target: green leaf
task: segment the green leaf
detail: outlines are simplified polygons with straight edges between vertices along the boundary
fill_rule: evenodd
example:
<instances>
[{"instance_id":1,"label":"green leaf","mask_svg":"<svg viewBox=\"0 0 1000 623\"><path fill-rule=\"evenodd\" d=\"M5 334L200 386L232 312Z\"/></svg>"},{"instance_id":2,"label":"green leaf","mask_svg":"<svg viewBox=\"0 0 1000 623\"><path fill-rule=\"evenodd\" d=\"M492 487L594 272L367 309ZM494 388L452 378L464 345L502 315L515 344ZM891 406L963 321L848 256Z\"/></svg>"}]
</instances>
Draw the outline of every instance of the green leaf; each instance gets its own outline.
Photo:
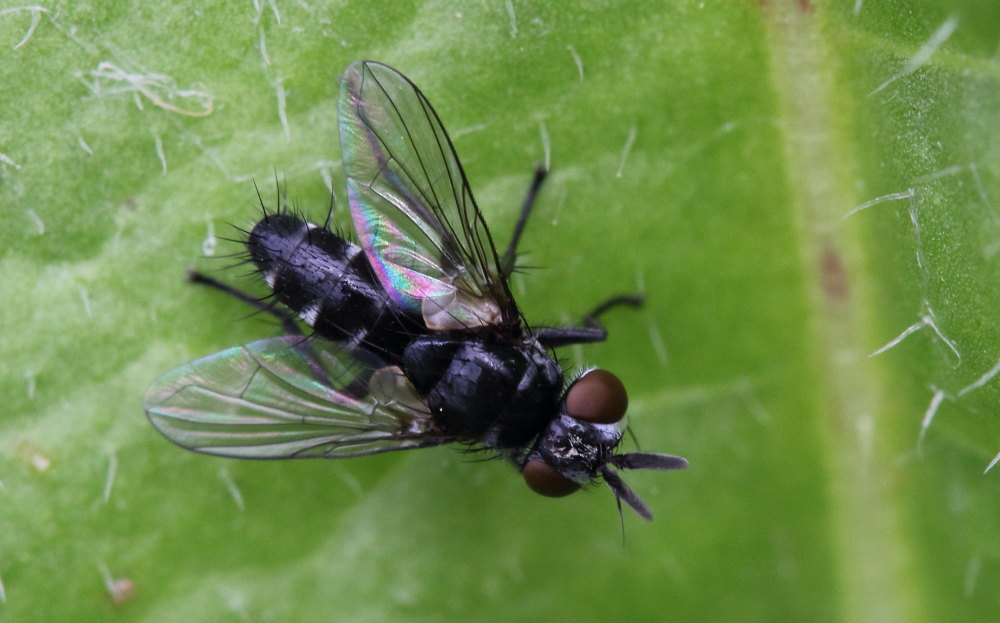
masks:
<instances>
[{"instance_id":1,"label":"green leaf","mask_svg":"<svg viewBox=\"0 0 1000 623\"><path fill-rule=\"evenodd\" d=\"M986 471L998 451L1000 260L1000 6L993 0L842 1L770 0L765 2L451 3L79 3L0 9L0 195L3 199L0 373L0 617L6 620L291 621L696 620L991 621L1000 606L999 469ZM253 180L271 207L275 177L303 210L322 216L333 186L346 227L335 118L337 74L355 58L374 58L399 68L423 88L449 129L497 240L506 240L535 163L550 159L553 172L523 243L528 271L515 277L513 288L529 320L567 324L608 295L641 290L649 296L645 309L610 313L608 342L562 352L569 368L587 363L614 370L630 388L632 428L643 449L687 456L689 471L626 475L657 516L649 525L626 513L624 545L612 494L604 487L556 501L535 497L508 466L442 448L340 461L231 462L184 452L155 434L140 409L144 389L154 377L191 359L278 332L235 300L184 283L192 265L264 294L222 255L240 251L229 223L246 228L259 213Z\"/></svg>"}]
</instances>

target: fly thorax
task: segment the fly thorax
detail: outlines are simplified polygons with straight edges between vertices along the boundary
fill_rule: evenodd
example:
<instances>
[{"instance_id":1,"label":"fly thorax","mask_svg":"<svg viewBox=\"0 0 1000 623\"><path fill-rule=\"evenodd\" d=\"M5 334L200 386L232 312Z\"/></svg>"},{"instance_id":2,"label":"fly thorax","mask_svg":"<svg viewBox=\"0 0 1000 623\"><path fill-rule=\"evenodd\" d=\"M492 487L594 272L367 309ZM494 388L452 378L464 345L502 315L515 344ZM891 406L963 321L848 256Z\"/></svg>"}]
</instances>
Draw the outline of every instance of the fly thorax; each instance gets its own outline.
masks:
<instances>
[{"instance_id":1,"label":"fly thorax","mask_svg":"<svg viewBox=\"0 0 1000 623\"><path fill-rule=\"evenodd\" d=\"M404 352L402 368L417 390L425 397L432 416L443 430L464 440L482 443L493 449L527 444L540 433L558 410L562 380L560 370L553 360L546 358L539 359L537 353L513 345L488 333L454 332L440 335L423 336L413 340Z\"/></svg>"},{"instance_id":2,"label":"fly thorax","mask_svg":"<svg viewBox=\"0 0 1000 623\"><path fill-rule=\"evenodd\" d=\"M523 448L531 443L559 413L563 382L563 372L557 362L541 349L536 342L532 340L517 349L523 357L523 362L519 369L519 379L516 389L498 416L495 428L495 440L491 445L497 449Z\"/></svg>"}]
</instances>

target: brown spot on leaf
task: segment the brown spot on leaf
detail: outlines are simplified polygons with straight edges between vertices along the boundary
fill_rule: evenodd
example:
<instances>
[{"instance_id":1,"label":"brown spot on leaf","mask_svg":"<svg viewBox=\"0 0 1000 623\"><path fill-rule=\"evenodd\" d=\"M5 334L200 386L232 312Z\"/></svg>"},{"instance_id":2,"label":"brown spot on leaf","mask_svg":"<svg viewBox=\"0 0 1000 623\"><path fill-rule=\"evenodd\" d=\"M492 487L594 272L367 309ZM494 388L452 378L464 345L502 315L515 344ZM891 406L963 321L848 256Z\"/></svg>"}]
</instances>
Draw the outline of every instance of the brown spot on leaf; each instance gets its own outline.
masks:
<instances>
[{"instance_id":1,"label":"brown spot on leaf","mask_svg":"<svg viewBox=\"0 0 1000 623\"><path fill-rule=\"evenodd\" d=\"M813 13L814 7L811 0L795 0L795 7L802 13ZM763 10L768 10L770 7L770 0L758 0L759 7Z\"/></svg>"},{"instance_id":2,"label":"brown spot on leaf","mask_svg":"<svg viewBox=\"0 0 1000 623\"><path fill-rule=\"evenodd\" d=\"M849 290L846 272L840 254L828 243L824 243L821 259L821 281L824 293L829 300L838 301L843 301L848 298Z\"/></svg>"}]
</instances>

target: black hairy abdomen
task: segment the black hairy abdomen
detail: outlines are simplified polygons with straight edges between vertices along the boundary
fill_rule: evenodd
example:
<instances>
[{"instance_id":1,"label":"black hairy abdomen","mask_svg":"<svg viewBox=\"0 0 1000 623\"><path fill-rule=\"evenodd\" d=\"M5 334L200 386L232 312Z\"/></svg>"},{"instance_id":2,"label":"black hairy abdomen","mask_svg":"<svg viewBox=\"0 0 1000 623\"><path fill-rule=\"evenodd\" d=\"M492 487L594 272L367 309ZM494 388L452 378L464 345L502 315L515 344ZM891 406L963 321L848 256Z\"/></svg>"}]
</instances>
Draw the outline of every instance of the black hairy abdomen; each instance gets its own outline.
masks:
<instances>
[{"instance_id":1,"label":"black hairy abdomen","mask_svg":"<svg viewBox=\"0 0 1000 623\"><path fill-rule=\"evenodd\" d=\"M290 214L270 214L257 223L247 238L246 245L250 256L279 301L292 310L320 335L328 339L369 349L394 364L413 336L426 331L419 316L393 301L379 282L361 248L326 229L308 223Z\"/></svg>"},{"instance_id":2,"label":"black hairy abdomen","mask_svg":"<svg viewBox=\"0 0 1000 623\"><path fill-rule=\"evenodd\" d=\"M460 334L425 335L414 339L405 350L401 365L407 377L426 400L435 421L443 431L460 439L473 442L486 441L487 445L499 449L522 447L535 438L558 413L563 379L561 370L556 362L536 346L517 346L486 332L479 334Z\"/></svg>"}]
</instances>

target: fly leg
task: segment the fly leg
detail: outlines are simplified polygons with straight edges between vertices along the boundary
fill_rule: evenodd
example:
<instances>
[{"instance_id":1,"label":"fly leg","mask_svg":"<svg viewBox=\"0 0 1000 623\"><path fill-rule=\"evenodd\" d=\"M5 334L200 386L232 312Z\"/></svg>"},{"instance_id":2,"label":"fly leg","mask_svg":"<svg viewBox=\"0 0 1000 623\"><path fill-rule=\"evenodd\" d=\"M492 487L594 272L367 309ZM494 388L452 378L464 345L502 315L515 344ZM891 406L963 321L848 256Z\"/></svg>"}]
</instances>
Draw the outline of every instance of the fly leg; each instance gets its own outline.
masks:
<instances>
[{"instance_id":1,"label":"fly leg","mask_svg":"<svg viewBox=\"0 0 1000 623\"><path fill-rule=\"evenodd\" d=\"M640 295L619 295L608 299L597 306L583 317L582 327L543 327L535 330L535 337L543 347L554 348L573 344L592 343L604 341L607 337L607 331L599 317L607 311L616 307L624 306L636 308L642 305L644 297Z\"/></svg>"},{"instance_id":2,"label":"fly leg","mask_svg":"<svg viewBox=\"0 0 1000 623\"><path fill-rule=\"evenodd\" d=\"M507 279L511 274L515 266L517 246L526 226L529 215L548 172L543 166L538 166L535 170L533 179L522 205L521 211L508 247L501 259L502 278Z\"/></svg>"},{"instance_id":3,"label":"fly leg","mask_svg":"<svg viewBox=\"0 0 1000 623\"><path fill-rule=\"evenodd\" d=\"M272 315L280 321L286 335L302 335L293 315L276 308L273 304L266 303L256 297L197 271L191 270L188 274L188 280L193 283L205 285L225 293L238 299L262 312Z\"/></svg>"},{"instance_id":4,"label":"fly leg","mask_svg":"<svg viewBox=\"0 0 1000 623\"><path fill-rule=\"evenodd\" d=\"M599 319L602 314L615 307L621 306L638 307L643 303L642 295L619 295L604 301L584 316L581 327L543 327L535 330L535 336L544 347L551 348L573 344L601 342L607 338L607 330ZM515 266L517 251L517 247L548 171L542 165L535 168L533 179L524 200L509 244L501 259L500 268L504 279L509 278Z\"/></svg>"}]
</instances>

